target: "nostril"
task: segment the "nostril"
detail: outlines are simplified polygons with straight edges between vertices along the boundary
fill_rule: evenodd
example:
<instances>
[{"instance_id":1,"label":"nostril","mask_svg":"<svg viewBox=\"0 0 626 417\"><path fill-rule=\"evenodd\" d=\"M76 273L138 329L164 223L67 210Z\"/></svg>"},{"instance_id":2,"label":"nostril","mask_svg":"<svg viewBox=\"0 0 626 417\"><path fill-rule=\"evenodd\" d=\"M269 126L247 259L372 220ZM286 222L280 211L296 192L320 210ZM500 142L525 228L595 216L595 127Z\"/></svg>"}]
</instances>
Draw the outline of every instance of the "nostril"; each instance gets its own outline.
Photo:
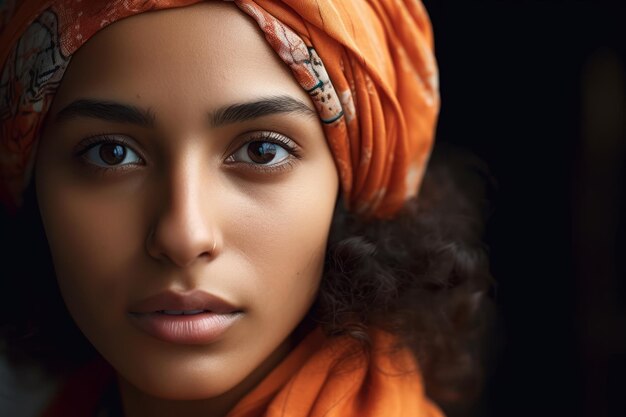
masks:
<instances>
[{"instance_id":1,"label":"nostril","mask_svg":"<svg viewBox=\"0 0 626 417\"><path fill-rule=\"evenodd\" d=\"M217 243L216 240L213 240L213 243L211 249L207 251L205 251L199 254L198 257L207 258L211 258L215 256L216 252Z\"/></svg>"}]
</instances>

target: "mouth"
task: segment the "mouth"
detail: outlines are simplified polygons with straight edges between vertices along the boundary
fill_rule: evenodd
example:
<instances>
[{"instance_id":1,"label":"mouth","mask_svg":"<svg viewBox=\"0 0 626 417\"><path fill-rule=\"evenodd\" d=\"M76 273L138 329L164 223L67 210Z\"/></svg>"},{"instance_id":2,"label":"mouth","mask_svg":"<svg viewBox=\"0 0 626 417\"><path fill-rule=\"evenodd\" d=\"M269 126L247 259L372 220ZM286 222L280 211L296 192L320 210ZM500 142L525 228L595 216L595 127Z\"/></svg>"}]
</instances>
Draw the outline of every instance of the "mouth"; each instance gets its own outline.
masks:
<instances>
[{"instance_id":1,"label":"mouth","mask_svg":"<svg viewBox=\"0 0 626 417\"><path fill-rule=\"evenodd\" d=\"M145 299L130 308L129 315L130 319L134 326L143 332L157 339L170 343L192 345L213 343L222 337L244 314L243 310L214 295L197 290L192 292L180 293L168 291Z\"/></svg>"}]
</instances>

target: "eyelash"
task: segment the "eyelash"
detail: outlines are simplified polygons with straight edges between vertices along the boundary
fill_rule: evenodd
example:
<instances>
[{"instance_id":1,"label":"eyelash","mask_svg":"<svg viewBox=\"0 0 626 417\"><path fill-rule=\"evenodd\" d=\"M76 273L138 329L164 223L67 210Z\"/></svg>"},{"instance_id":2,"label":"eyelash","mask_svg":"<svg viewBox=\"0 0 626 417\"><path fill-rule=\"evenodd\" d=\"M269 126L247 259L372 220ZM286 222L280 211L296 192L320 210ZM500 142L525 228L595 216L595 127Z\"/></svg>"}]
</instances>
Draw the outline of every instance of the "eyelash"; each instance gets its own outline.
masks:
<instances>
[{"instance_id":1,"label":"eyelash","mask_svg":"<svg viewBox=\"0 0 626 417\"><path fill-rule=\"evenodd\" d=\"M81 158L90 168L103 174L122 171L128 169L132 169L133 166L145 164L145 159L141 153L137 151L131 142L125 139L123 135L117 136L102 133L91 136L83 140L78 146L74 153L76 157ZM268 132L259 132L247 137L239 143L234 151L229 153L225 159L229 158L243 147L253 142L264 142L276 144L284 148L290 154L285 160L274 165L256 164L240 161L228 162L227 165L238 166L243 165L246 169L250 169L262 173L275 173L289 170L301 158L300 149L292 140L276 132L266 131ZM142 160L142 164L128 164L110 168L99 166L89 162L85 159L84 155L95 146L104 144L118 144L130 148Z\"/></svg>"},{"instance_id":2,"label":"eyelash","mask_svg":"<svg viewBox=\"0 0 626 417\"><path fill-rule=\"evenodd\" d=\"M243 147L253 142L264 142L276 144L284 148L290 154L284 161L273 165L259 164L254 164L240 161L228 162L227 165L236 166L243 166L247 169L262 173L271 173L282 172L291 169L302 157L299 148L294 141L276 132L269 131L265 132L257 132L250 136L245 137L245 139L238 143L234 151L230 152L225 159L229 158Z\"/></svg>"}]
</instances>

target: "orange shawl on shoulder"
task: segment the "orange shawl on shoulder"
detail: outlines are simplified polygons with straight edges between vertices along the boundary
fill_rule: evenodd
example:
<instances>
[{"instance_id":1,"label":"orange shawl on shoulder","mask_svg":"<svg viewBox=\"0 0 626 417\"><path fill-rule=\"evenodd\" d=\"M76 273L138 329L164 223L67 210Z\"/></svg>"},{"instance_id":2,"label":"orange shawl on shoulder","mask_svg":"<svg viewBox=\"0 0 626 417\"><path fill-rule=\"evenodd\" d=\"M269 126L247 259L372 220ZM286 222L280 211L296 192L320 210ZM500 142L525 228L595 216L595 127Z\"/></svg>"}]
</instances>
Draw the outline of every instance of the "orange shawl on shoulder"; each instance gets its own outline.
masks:
<instances>
[{"instance_id":1,"label":"orange shawl on shoulder","mask_svg":"<svg viewBox=\"0 0 626 417\"><path fill-rule=\"evenodd\" d=\"M390 334L380 331L371 331L372 349L369 358L360 351L357 342L346 337L326 338L319 328L312 332L256 387L239 402L227 417L403 417L444 417L440 409L425 396L423 383L416 363L410 351L394 348L395 339ZM83 368L68 380L55 400L41 417L92 417L105 390L114 381L114 371L107 365L99 361Z\"/></svg>"}]
</instances>

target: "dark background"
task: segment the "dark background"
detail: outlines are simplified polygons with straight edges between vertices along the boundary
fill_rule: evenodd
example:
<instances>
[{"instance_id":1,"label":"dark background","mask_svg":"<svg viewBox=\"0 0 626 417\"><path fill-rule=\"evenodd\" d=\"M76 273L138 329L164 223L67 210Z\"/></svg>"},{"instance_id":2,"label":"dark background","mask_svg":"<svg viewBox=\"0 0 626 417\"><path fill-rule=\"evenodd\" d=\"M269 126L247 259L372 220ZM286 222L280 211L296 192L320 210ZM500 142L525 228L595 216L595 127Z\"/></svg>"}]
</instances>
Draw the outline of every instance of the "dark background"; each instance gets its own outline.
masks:
<instances>
[{"instance_id":1,"label":"dark background","mask_svg":"<svg viewBox=\"0 0 626 417\"><path fill-rule=\"evenodd\" d=\"M489 341L486 382L482 397L470 415L474 417L559 416L576 417L626 416L626 262L625 203L626 161L626 7L615 1L569 1L423 0L433 21L441 84L442 108L437 141L469 149L485 161L499 184L486 234L496 286L494 296L498 316Z\"/></svg>"},{"instance_id":2,"label":"dark background","mask_svg":"<svg viewBox=\"0 0 626 417\"><path fill-rule=\"evenodd\" d=\"M487 163L499 186L493 202L495 209L488 224L486 239L490 249L492 271L497 284L494 292L498 318L489 345L486 387L473 415L490 417L537 416L626 416L626 290L624 285L626 248L624 218L625 201L626 116L626 8L618 2L584 1L465 1L423 0L433 20L441 83L442 109L437 140L470 149Z\"/></svg>"}]
</instances>

